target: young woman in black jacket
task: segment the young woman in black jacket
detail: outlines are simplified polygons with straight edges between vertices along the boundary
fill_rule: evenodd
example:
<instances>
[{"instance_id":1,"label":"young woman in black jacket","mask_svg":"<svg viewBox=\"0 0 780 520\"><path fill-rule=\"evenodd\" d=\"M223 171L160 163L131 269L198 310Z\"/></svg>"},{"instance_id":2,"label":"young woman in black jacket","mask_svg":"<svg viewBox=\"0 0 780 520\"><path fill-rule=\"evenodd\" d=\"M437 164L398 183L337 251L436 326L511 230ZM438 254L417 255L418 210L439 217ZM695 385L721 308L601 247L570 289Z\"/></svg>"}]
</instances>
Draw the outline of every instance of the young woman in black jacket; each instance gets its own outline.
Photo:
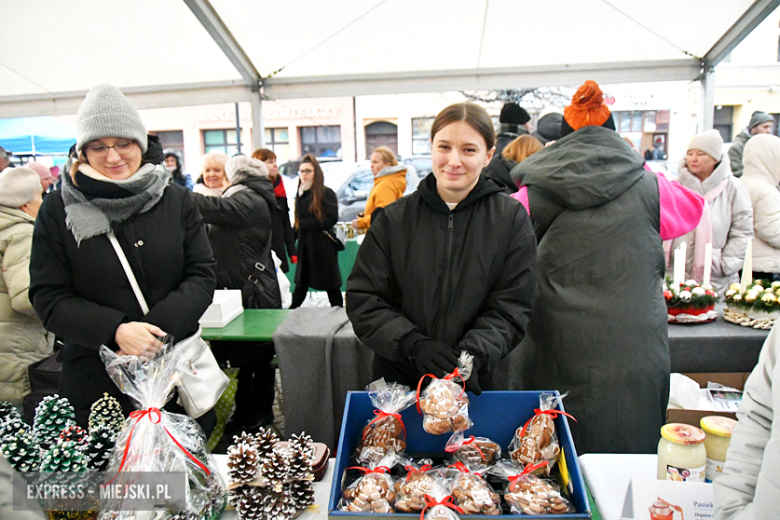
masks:
<instances>
[{"instance_id":1,"label":"young woman in black jacket","mask_svg":"<svg viewBox=\"0 0 780 520\"><path fill-rule=\"evenodd\" d=\"M422 376L429 373L442 377L456 368L458 353L465 350L474 355L477 370L466 383L466 388L476 393L493 388L492 373L499 361L523 339L531 311L535 287L536 241L531 221L524 208L503 191L503 187L481 174L494 152L495 136L491 120L484 109L474 104L467 103L449 106L436 117L431 130L433 174L425 178L414 193L389 205L371 226L361 247L348 282L346 308L356 334L365 345L374 351L373 376L415 387Z\"/></svg>"},{"instance_id":2,"label":"young woman in black jacket","mask_svg":"<svg viewBox=\"0 0 780 520\"><path fill-rule=\"evenodd\" d=\"M63 180L62 189L51 193L43 202L35 225L30 266L30 300L47 329L64 339L59 393L74 404L77 424L86 429L90 406L107 392L118 399L127 415L133 408L129 399L120 391L107 374L98 352L102 344L128 356L152 357L162 346L157 337L167 333L177 342L197 332L198 321L211 302L215 285L214 264L205 226L188 189L169 183L170 175L162 165L146 162L147 134L138 112L116 87L101 84L90 91L76 114L77 160ZM150 309L145 316L107 234L113 231L127 258ZM198 420L208 436L217 419L213 409ZM173 398L165 408L183 413Z\"/></svg>"},{"instance_id":3,"label":"young woman in black jacket","mask_svg":"<svg viewBox=\"0 0 780 520\"><path fill-rule=\"evenodd\" d=\"M329 234L338 220L338 201L334 192L324 185L323 172L317 160L311 155L306 155L302 160L299 172L299 185L295 211L295 226L298 238L297 248L299 259L295 277L295 287L292 297L291 309L299 307L305 299L309 288L327 291L331 306L343 306L341 290L342 279L339 266L335 238Z\"/></svg>"}]
</instances>

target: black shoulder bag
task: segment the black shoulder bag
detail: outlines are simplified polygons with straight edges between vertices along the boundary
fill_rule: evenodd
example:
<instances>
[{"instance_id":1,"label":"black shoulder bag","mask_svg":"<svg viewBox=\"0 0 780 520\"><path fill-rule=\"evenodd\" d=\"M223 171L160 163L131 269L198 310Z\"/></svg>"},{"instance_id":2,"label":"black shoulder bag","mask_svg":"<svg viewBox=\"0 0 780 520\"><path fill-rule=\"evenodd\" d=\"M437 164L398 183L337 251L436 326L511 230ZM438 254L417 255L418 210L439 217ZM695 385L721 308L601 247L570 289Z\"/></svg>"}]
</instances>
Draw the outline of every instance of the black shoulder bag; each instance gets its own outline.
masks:
<instances>
[{"instance_id":1,"label":"black shoulder bag","mask_svg":"<svg viewBox=\"0 0 780 520\"><path fill-rule=\"evenodd\" d=\"M268 266L262 263L264 259L270 258L270 251L272 238L272 234L269 234L269 238L260 260L255 263L249 276L241 289L244 308L253 309L280 309L282 306L281 293L274 265Z\"/></svg>"}]
</instances>

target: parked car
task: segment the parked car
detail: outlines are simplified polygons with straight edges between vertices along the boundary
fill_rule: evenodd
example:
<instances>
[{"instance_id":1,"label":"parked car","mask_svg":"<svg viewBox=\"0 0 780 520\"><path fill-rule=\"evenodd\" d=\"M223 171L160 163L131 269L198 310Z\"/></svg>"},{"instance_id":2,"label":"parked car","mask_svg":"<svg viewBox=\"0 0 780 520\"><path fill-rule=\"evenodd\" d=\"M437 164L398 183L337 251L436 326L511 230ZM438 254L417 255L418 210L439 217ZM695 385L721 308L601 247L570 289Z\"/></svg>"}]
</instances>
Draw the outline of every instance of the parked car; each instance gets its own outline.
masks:
<instances>
[{"instance_id":1,"label":"parked car","mask_svg":"<svg viewBox=\"0 0 780 520\"><path fill-rule=\"evenodd\" d=\"M357 164L357 169L352 172L335 191L339 201L339 222L352 222L365 208L366 202L374 183L374 179L369 160ZM415 191L419 183L420 178L413 164L407 164L407 172L406 176L407 186L403 195L407 195ZM325 173L325 184L334 189L332 185L328 184L328 174ZM330 182L336 181L336 176L332 176Z\"/></svg>"},{"instance_id":2,"label":"parked car","mask_svg":"<svg viewBox=\"0 0 780 520\"><path fill-rule=\"evenodd\" d=\"M416 170L420 179L422 179L432 172L432 160L429 154L423 155L414 155L403 159L402 163L413 166Z\"/></svg>"}]
</instances>

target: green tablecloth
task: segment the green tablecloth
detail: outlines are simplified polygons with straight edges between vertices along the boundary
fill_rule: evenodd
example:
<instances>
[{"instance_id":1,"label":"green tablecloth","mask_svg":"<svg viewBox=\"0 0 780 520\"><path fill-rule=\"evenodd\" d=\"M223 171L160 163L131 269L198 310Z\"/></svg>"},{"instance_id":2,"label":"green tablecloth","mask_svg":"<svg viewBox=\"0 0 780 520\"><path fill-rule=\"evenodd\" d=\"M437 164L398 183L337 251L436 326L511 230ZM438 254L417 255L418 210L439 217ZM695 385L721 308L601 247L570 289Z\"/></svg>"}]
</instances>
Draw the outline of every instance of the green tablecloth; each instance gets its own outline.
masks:
<instances>
[{"instance_id":1,"label":"green tablecloth","mask_svg":"<svg viewBox=\"0 0 780 520\"><path fill-rule=\"evenodd\" d=\"M285 309L245 309L244 312L223 328L202 328L202 335L204 340L248 341L255 341L270 342L275 330L287 317L292 311Z\"/></svg>"},{"instance_id":2,"label":"green tablecloth","mask_svg":"<svg viewBox=\"0 0 780 520\"><path fill-rule=\"evenodd\" d=\"M343 282L341 288L342 292L346 291L346 282L354 264L359 246L357 243L356 239L348 239L347 241L345 250L339 252L338 256L339 264ZM296 264L290 264L290 270L286 275L291 284L291 290L294 290L295 286L295 276Z\"/></svg>"}]
</instances>

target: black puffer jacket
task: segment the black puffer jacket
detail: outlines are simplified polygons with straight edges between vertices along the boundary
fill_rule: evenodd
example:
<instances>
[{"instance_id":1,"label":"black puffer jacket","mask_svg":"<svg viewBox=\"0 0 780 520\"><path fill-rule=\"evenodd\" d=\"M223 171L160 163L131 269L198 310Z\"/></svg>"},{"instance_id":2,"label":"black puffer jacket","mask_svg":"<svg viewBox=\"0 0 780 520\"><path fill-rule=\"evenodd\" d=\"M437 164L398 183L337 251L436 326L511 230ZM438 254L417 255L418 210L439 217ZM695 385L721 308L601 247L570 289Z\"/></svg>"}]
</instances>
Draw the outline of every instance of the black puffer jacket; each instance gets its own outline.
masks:
<instances>
[{"instance_id":1,"label":"black puffer jacket","mask_svg":"<svg viewBox=\"0 0 780 520\"><path fill-rule=\"evenodd\" d=\"M510 194L515 193L518 189L516 184L512 179L510 172L517 164L517 162L502 156L494 157L485 169L483 170L482 175L491 179L502 185L504 191Z\"/></svg>"},{"instance_id":2,"label":"black puffer jacket","mask_svg":"<svg viewBox=\"0 0 780 520\"><path fill-rule=\"evenodd\" d=\"M468 196L451 211L437 193L435 176L429 175L420 184L416 192L388 206L372 225L360 249L347 285L346 308L356 334L364 344L375 352L374 374L415 387L421 375L413 364L398 354L398 343L424 336L447 344L456 350L466 350L481 358L479 381L483 388L490 388L490 375L500 359L515 347L524 336L532 305L535 284L536 244L531 222L523 207L507 195L492 180L482 177Z\"/></svg>"},{"instance_id":3,"label":"black puffer jacket","mask_svg":"<svg viewBox=\"0 0 780 520\"><path fill-rule=\"evenodd\" d=\"M196 194L196 202L205 222L209 224L208 233L217 264L217 288L240 289L247 283L249 275L271 277L275 282L276 278L274 265L271 256L272 223L270 209L278 210L271 183L267 178L251 177L239 182L227 189L221 197L211 197ZM259 273L254 266L258 262L268 268ZM274 287L278 290L278 282Z\"/></svg>"}]
</instances>

